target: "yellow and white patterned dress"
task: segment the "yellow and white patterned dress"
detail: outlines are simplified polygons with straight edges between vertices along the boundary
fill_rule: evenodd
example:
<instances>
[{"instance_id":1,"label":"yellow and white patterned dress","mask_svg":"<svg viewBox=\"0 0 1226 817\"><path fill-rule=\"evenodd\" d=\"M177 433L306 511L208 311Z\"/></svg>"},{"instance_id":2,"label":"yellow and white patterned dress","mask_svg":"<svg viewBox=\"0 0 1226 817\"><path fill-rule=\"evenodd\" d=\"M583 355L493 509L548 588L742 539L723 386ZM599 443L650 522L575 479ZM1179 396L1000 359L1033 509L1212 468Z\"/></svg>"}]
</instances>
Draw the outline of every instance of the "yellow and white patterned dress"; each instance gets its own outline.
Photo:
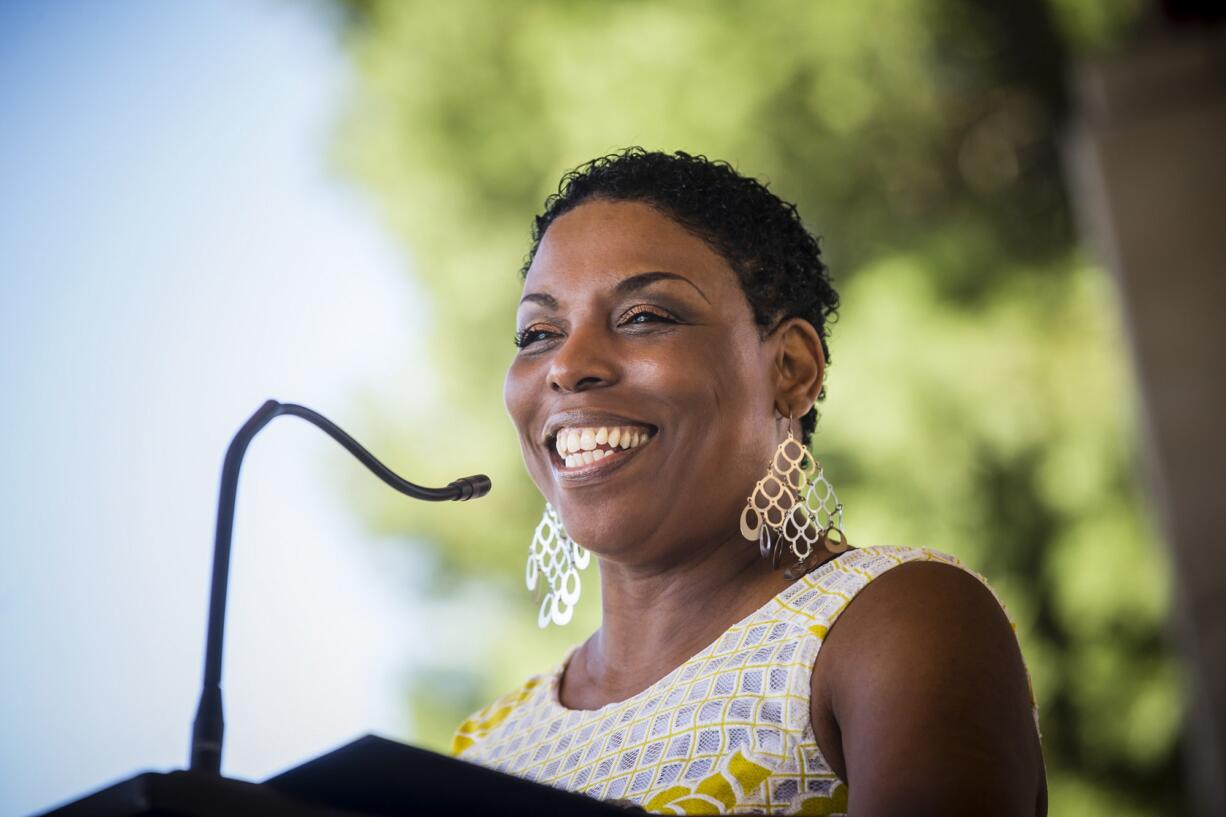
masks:
<instances>
[{"instance_id":1,"label":"yellow and white patterned dress","mask_svg":"<svg viewBox=\"0 0 1226 817\"><path fill-rule=\"evenodd\" d=\"M966 569L956 558L927 549L874 547L847 551L792 584L764 606L728 629L721 637L648 688L626 700L591 710L568 710L559 701L559 684L566 661L551 673L534 678L471 717L457 731L451 751L460 758L535 781L605 800L631 801L651 812L670 814L746 813L839 815L845 813L848 792L819 750L810 721L811 668L826 634L844 608L867 583L893 567L911 561L938 561Z\"/></svg>"}]
</instances>

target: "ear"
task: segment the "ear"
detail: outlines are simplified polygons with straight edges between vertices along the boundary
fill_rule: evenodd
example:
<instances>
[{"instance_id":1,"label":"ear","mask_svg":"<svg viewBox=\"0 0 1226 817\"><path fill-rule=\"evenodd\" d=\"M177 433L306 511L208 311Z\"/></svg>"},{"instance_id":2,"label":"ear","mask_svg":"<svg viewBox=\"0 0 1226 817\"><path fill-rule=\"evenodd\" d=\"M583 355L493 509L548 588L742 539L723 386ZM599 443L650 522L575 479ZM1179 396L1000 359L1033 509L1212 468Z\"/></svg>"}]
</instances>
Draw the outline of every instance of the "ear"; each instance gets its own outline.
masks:
<instances>
[{"instance_id":1,"label":"ear","mask_svg":"<svg viewBox=\"0 0 1226 817\"><path fill-rule=\"evenodd\" d=\"M812 408L822 387L826 363L819 334L810 322L802 318L790 318L783 322L775 331L777 342L775 353L776 383L776 408L780 414L798 420Z\"/></svg>"}]
</instances>

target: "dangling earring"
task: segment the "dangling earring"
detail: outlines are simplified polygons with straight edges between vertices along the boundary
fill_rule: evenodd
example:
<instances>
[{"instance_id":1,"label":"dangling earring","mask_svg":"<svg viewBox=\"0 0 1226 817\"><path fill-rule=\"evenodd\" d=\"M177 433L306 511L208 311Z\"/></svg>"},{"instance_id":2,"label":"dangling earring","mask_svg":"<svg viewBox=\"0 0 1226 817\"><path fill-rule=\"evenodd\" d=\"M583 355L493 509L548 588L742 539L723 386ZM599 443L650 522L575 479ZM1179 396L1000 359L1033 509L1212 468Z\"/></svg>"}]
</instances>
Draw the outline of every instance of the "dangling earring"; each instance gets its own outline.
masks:
<instances>
[{"instance_id":1,"label":"dangling earring","mask_svg":"<svg viewBox=\"0 0 1226 817\"><path fill-rule=\"evenodd\" d=\"M543 572L549 587L543 598L538 616L538 625L543 629L551 622L563 626L571 620L574 608L580 596L581 584L578 570L587 567L590 561L590 552L575 542L566 532L556 511L546 502L543 516L535 531L530 547L526 570L526 583L529 590L536 590L539 578Z\"/></svg>"},{"instance_id":2,"label":"dangling earring","mask_svg":"<svg viewBox=\"0 0 1226 817\"><path fill-rule=\"evenodd\" d=\"M842 506L839 502L820 462L792 435L790 416L788 436L777 448L769 463L766 475L757 482L740 517L741 534L748 540L758 542L763 557L771 559L774 567L778 567L786 548L797 561L784 572L787 578L797 578L812 568L820 555L819 547L832 554L842 553L850 547L842 530Z\"/></svg>"}]
</instances>

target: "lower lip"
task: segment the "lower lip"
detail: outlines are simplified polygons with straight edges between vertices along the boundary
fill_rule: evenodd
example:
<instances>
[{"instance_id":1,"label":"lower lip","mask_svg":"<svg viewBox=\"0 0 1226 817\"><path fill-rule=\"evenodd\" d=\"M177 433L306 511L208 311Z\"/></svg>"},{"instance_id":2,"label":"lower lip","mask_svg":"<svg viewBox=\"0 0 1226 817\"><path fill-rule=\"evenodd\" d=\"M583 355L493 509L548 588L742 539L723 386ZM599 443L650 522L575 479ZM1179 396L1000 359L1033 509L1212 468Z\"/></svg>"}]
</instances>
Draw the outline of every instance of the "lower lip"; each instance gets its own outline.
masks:
<instances>
[{"instance_id":1,"label":"lower lip","mask_svg":"<svg viewBox=\"0 0 1226 817\"><path fill-rule=\"evenodd\" d=\"M590 464L568 467L557 453L555 448L551 449L551 459L555 473L560 479L567 481L589 481L601 478L627 464L655 440L654 434L647 442L633 448L617 450Z\"/></svg>"}]
</instances>

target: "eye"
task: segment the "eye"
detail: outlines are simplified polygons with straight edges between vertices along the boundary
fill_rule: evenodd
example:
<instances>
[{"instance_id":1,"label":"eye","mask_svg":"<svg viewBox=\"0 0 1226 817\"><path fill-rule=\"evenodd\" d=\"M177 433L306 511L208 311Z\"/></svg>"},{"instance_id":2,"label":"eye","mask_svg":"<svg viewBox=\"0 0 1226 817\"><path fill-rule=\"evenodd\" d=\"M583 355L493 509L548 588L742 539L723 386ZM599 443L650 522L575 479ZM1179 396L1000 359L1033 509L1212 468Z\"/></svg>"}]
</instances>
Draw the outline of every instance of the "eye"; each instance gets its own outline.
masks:
<instances>
[{"instance_id":1,"label":"eye","mask_svg":"<svg viewBox=\"0 0 1226 817\"><path fill-rule=\"evenodd\" d=\"M514 341L515 346L522 350L530 346L535 343L555 337L559 334L555 329L546 325L538 324L534 324L521 331L516 332L514 336Z\"/></svg>"},{"instance_id":2,"label":"eye","mask_svg":"<svg viewBox=\"0 0 1226 817\"><path fill-rule=\"evenodd\" d=\"M619 323L620 326L649 324L650 323L677 323L678 319L665 310L651 305L637 305L628 310L622 317Z\"/></svg>"}]
</instances>

